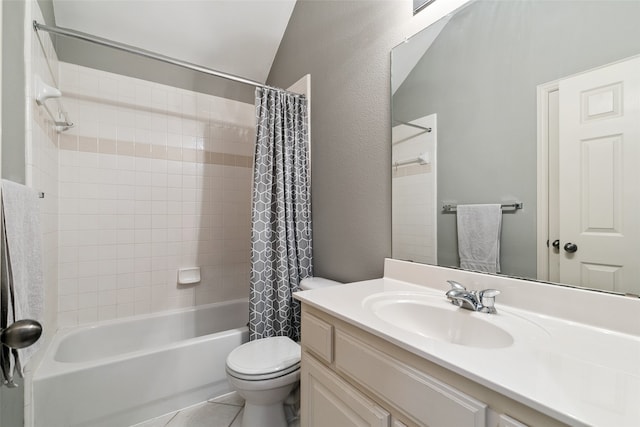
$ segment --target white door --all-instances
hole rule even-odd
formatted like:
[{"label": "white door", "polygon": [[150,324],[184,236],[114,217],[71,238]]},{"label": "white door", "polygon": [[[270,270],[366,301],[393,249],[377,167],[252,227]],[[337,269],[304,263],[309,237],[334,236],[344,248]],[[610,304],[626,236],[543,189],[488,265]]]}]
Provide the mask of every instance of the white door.
[{"label": "white door", "polygon": [[560,241],[558,238],[559,234],[559,180],[558,176],[560,172],[559,157],[559,88],[548,92],[547,100],[548,104],[548,136],[547,140],[548,144],[548,195],[547,206],[548,212],[547,223],[548,227],[546,252],[548,256],[548,280],[555,282],[560,282],[560,263],[561,251],[559,247]]},{"label": "white door", "polygon": [[560,81],[559,124],[559,146],[560,282],[620,292],[640,293],[640,146],[640,58],[633,58]]}]

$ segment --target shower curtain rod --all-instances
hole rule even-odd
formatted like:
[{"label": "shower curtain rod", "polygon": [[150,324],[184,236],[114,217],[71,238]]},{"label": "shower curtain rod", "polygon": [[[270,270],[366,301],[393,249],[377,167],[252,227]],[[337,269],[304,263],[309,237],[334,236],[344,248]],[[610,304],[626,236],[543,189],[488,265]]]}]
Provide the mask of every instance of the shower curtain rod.
[{"label": "shower curtain rod", "polygon": [[66,28],[41,24],[34,20],[33,27],[36,32],[41,30],[50,33],[61,35],[112,48],[156,60],[199,72],[253,86],[280,91],[297,96],[303,96],[303,95],[263,84],[257,81],[205,67],[150,51],[114,41],[82,32]]}]

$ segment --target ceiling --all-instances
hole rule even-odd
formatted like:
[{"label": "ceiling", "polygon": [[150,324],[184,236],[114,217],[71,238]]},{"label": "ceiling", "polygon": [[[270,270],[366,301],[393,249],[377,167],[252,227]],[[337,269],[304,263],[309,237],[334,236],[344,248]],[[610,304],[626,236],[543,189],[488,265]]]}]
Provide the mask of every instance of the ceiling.
[{"label": "ceiling", "polygon": [[267,77],[297,0],[53,0],[56,25],[87,33],[137,47],[264,83]]}]

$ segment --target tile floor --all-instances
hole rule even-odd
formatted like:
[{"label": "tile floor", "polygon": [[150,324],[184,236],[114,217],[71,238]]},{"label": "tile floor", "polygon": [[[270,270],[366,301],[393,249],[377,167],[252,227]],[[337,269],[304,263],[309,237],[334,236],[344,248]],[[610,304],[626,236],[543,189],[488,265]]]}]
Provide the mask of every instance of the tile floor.
[{"label": "tile floor", "polygon": [[240,427],[240,413],[244,403],[243,399],[234,392],[210,400],[184,409],[139,423],[131,427]]}]

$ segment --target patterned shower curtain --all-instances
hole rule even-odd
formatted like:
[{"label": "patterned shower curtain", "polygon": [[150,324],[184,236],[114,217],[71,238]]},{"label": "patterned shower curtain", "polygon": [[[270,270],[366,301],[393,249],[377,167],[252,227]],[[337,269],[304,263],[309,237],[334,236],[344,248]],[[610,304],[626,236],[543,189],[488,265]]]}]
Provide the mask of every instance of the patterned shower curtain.
[{"label": "patterned shower curtain", "polygon": [[251,340],[274,336],[287,336],[298,342],[300,331],[300,305],[293,298],[293,292],[297,290],[301,279],[312,275],[312,234],[309,156],[307,120],[307,106],[305,97],[270,89],[257,88],[256,95],[257,134],[255,152],[252,203],[252,236],[249,327]]}]

